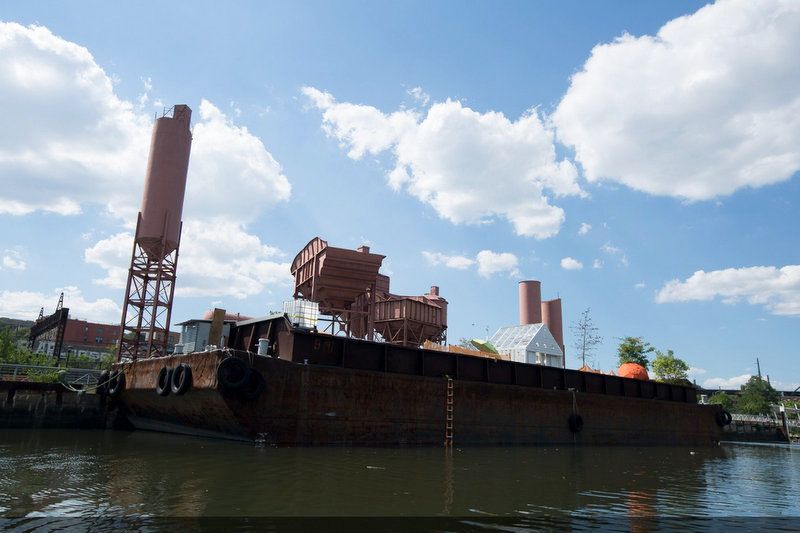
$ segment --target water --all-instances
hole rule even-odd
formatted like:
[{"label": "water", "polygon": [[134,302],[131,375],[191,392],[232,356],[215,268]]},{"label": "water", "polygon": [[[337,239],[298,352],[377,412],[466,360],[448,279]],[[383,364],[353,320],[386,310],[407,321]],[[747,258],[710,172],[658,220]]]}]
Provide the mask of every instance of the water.
[{"label": "water", "polygon": [[[155,517],[286,517],[298,516],[459,517],[457,523],[469,526],[484,519],[505,531],[509,523],[535,524],[545,519],[572,526],[598,519],[627,530],[633,519],[683,517],[784,517],[787,529],[800,526],[800,450],[797,446],[727,445],[711,448],[535,447],[442,449],[438,448],[272,448],[144,432],[44,431],[1,431],[0,436],[0,514],[6,527],[53,525],[40,517]],[[751,530],[753,522],[736,521]]]}]

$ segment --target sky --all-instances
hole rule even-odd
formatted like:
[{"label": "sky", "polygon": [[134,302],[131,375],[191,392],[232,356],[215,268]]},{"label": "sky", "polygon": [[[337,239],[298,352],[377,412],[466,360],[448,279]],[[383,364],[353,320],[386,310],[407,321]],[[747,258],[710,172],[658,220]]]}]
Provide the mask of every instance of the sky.
[{"label": "sky", "polygon": [[72,317],[118,323],[154,117],[178,102],[193,108],[193,135],[173,323],[197,317],[213,306],[256,317],[279,308],[292,295],[291,259],[315,235],[346,249],[366,244],[385,257],[382,272],[391,276],[392,293],[416,295],[437,284],[449,304],[448,339],[483,337],[518,321],[517,283],[524,279],[540,279],[544,299],[562,297],[568,368],[580,367],[571,327],[587,308],[603,340],[591,362],[602,369],[614,369],[620,338],[639,335],[659,350],[671,349],[692,366],[691,377],[706,387],[738,387],[756,372],[756,357],[775,387],[792,390],[800,384],[800,265],[797,214],[800,194],[800,5],[797,1],[619,2],[233,2],[4,2],[0,18],[0,316],[34,319],[42,306],[51,313],[62,290]]}]

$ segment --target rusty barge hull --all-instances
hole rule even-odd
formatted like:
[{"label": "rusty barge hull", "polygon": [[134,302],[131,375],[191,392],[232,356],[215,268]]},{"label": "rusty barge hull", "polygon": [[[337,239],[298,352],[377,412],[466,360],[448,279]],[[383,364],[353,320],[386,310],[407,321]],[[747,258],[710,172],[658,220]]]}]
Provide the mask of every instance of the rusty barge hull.
[{"label": "rusty barge hull", "polygon": [[[448,381],[452,384],[453,440],[456,445],[561,444],[622,445],[715,445],[722,434],[714,419],[719,407],[697,405],[693,388],[642,382],[611,376],[387,345],[319,334],[288,331],[281,334],[280,357],[265,357],[242,351],[221,350],[147,359],[122,365],[127,381],[120,398],[129,418],[137,428],[282,445],[440,445],[444,442],[447,413]],[[258,399],[250,401],[220,391],[216,369],[227,356],[241,358],[264,376],[267,386]],[[185,395],[158,396],[155,391],[160,368],[173,368],[183,362],[193,371],[193,386]],[[572,432],[568,418],[577,412],[583,419],[582,431]]]}]

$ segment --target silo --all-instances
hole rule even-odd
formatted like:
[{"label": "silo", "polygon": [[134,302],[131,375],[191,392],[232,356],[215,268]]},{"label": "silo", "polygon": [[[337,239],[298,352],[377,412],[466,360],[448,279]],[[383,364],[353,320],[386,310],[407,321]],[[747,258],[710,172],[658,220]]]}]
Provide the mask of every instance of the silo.
[{"label": "silo", "polygon": [[175,105],[173,111],[173,115],[160,117],[155,122],[152,135],[141,210],[141,218],[136,239],[151,259],[159,260],[176,249],[179,239],[183,204],[192,137],[190,131],[191,109],[185,105]]},{"label": "silo", "polygon": [[561,298],[557,298],[552,300],[541,302],[541,310],[543,322],[550,331],[564,353],[562,315]]},{"label": "silo", "polygon": [[170,320],[177,272],[182,212],[192,137],[190,129],[191,111],[187,105],[176,105],[154,122],[143,197],[134,240],[123,308],[118,356],[119,361],[135,360],[142,357],[156,357],[166,355],[168,350]]},{"label": "silo", "polygon": [[541,304],[541,282],[534,280],[519,281],[519,309],[520,325],[534,324],[542,322]]}]

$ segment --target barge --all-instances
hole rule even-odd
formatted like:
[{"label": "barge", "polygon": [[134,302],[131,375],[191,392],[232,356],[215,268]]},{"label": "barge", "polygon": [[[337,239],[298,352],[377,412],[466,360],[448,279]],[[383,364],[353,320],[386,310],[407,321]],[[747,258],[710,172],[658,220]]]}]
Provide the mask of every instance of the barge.
[{"label": "barge", "polygon": [[695,388],[580,371],[360,340],[294,328],[285,317],[250,323],[248,331],[232,331],[231,344],[243,336],[269,338],[274,351],[267,356],[234,348],[212,349],[200,352],[143,359],[117,365],[113,392],[135,428],[280,445],[543,445],[570,444],[597,445],[713,445],[719,442],[726,415],[719,406],[698,405]]}]

